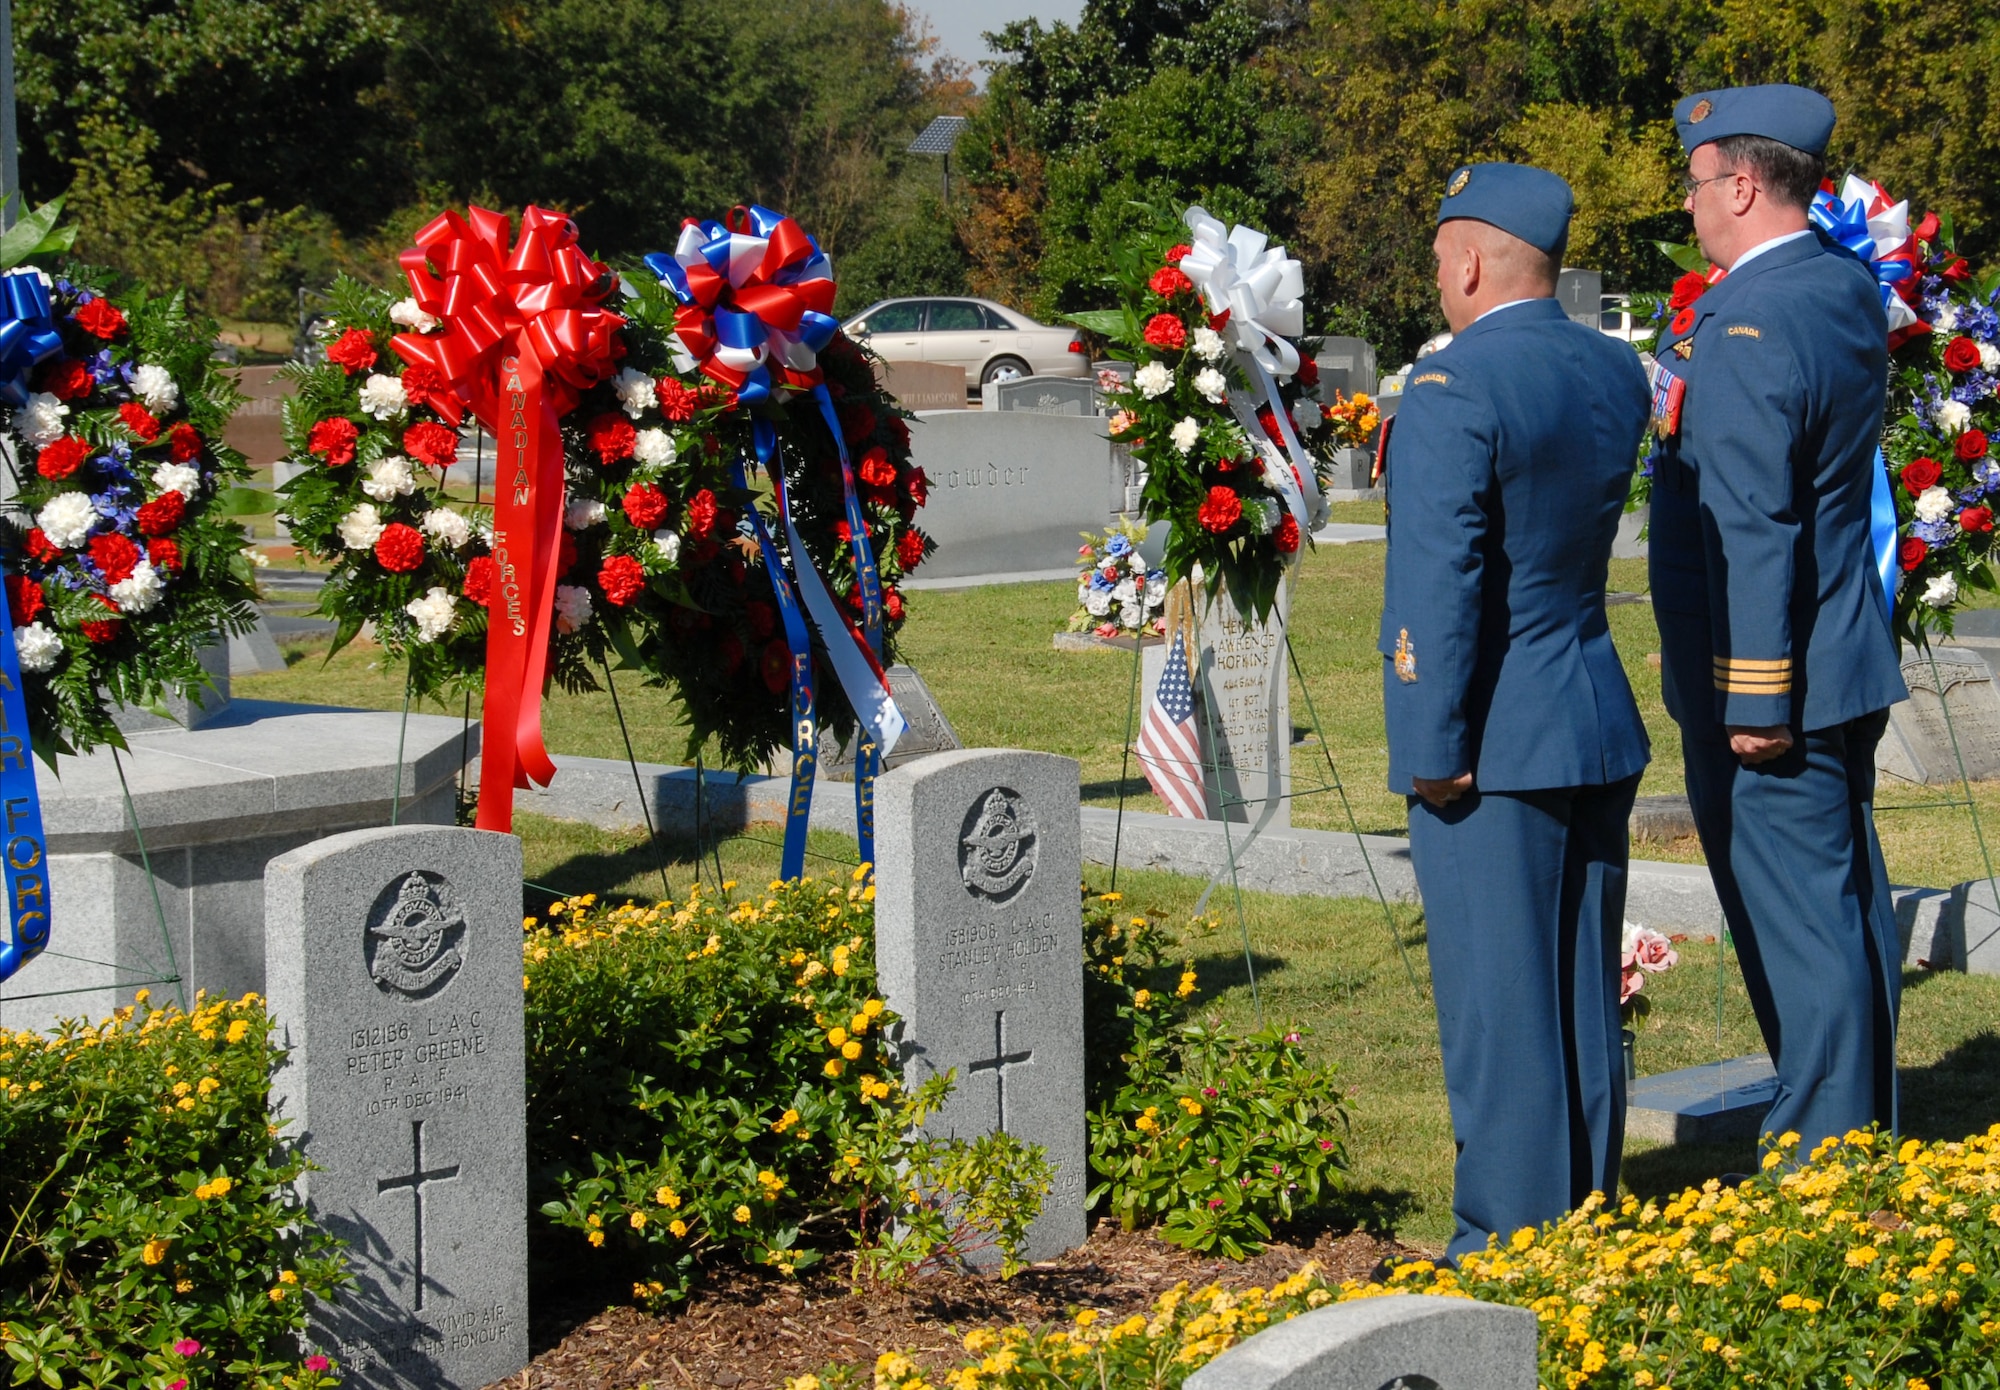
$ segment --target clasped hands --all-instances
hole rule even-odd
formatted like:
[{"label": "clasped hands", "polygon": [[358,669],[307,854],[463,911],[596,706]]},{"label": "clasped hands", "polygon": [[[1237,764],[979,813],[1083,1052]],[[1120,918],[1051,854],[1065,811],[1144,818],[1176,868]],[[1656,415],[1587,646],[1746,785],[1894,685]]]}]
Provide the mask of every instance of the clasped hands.
[{"label": "clasped hands", "polygon": [[[1745,766],[1754,766],[1779,757],[1791,748],[1793,740],[1787,725],[1770,726],[1728,726],[1731,750]],[[1433,806],[1441,809],[1460,799],[1472,788],[1473,776],[1468,772],[1452,778],[1411,778],[1414,793]]]}]

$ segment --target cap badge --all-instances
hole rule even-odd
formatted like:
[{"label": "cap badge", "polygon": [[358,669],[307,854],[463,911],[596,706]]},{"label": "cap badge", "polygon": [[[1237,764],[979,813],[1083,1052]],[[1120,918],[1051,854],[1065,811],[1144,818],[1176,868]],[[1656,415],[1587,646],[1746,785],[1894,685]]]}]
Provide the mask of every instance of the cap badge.
[{"label": "cap badge", "polygon": [[1689,124],[1697,124],[1707,119],[1712,113],[1714,108],[1712,102],[1704,97],[1690,109],[1688,116]]},{"label": "cap badge", "polygon": [[1446,190],[1446,197],[1458,196],[1468,186],[1470,177],[1469,170],[1460,169],[1452,178]]}]

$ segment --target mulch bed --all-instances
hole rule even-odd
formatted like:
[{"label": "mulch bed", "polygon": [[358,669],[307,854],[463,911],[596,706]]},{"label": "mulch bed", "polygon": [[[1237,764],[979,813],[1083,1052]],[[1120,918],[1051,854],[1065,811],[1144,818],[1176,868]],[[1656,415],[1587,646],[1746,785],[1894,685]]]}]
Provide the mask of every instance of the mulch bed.
[{"label": "mulch bed", "polygon": [[533,1322],[534,1358],[528,1369],[492,1390],[777,1390],[788,1377],[819,1371],[832,1362],[857,1365],[869,1376],[879,1353],[898,1349],[935,1368],[958,1360],[962,1336],[973,1327],[1050,1322],[1086,1306],[1115,1319],[1148,1309],[1157,1296],[1183,1280],[1198,1288],[1217,1281],[1230,1289],[1271,1285],[1312,1258],[1330,1280],[1367,1276],[1387,1255],[1419,1253],[1369,1232],[1322,1233],[1308,1245],[1272,1241],[1260,1255],[1243,1262],[1203,1257],[1103,1221],[1083,1247],[1007,1280],[959,1275],[926,1276],[902,1287],[853,1292],[844,1280],[827,1274],[788,1281],[749,1270],[719,1271],[685,1306],[666,1316],[652,1317],[628,1305],[603,1309],[609,1290],[541,1298]]}]

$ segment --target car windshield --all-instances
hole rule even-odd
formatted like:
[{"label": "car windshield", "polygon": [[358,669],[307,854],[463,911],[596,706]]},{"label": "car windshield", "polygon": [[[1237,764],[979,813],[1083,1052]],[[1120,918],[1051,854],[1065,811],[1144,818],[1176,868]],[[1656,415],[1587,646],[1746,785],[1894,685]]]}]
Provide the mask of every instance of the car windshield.
[{"label": "car windshield", "polygon": [[929,331],[961,331],[982,330],[987,327],[984,316],[979,305],[968,301],[946,300],[931,301],[929,316]]},{"label": "car windshield", "polygon": [[919,331],[921,316],[921,304],[916,301],[905,301],[884,305],[868,316],[861,327],[871,333],[894,333]]}]

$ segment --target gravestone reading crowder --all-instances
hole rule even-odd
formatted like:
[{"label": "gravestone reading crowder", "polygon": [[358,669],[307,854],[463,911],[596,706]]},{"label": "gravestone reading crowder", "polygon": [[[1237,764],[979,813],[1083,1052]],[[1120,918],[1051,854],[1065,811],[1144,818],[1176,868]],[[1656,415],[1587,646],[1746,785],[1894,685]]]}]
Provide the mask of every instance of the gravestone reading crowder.
[{"label": "gravestone reading crowder", "polygon": [[357,1282],[331,1303],[314,1303],[308,1341],[338,1360],[345,1384],[377,1390],[473,1389],[521,1371],[528,1359],[526,1248],[527,1219],[520,843],[511,836],[454,827],[359,830],[316,841],[273,860],[266,873],[267,974],[270,1003],[290,1055],[270,1088],[273,1120],[289,1121],[316,1168],[301,1181],[306,1204],[323,1227],[344,1241]]},{"label": "gravestone reading crowder", "polygon": [[[927,757],[887,773],[876,784],[878,862],[876,916],[878,971],[886,1002],[900,1018],[897,1040],[908,1085],[916,1087],[933,1075],[955,1070],[955,1090],[927,1127],[932,1135],[970,1138],[1000,1130],[1044,1148],[1056,1172],[1022,1255],[1034,1263],[1084,1243],[1087,1170],[1084,1091],[1079,766],[1072,759],[1016,750],[970,750]],[[989,1247],[965,1252],[976,1267],[997,1265],[999,1250]]]},{"label": "gravestone reading crowder", "polygon": [[1537,1315],[1527,1309],[1457,1298],[1405,1295],[1331,1304],[1266,1327],[1187,1377],[1187,1390],[1533,1390],[1537,1385]]}]

